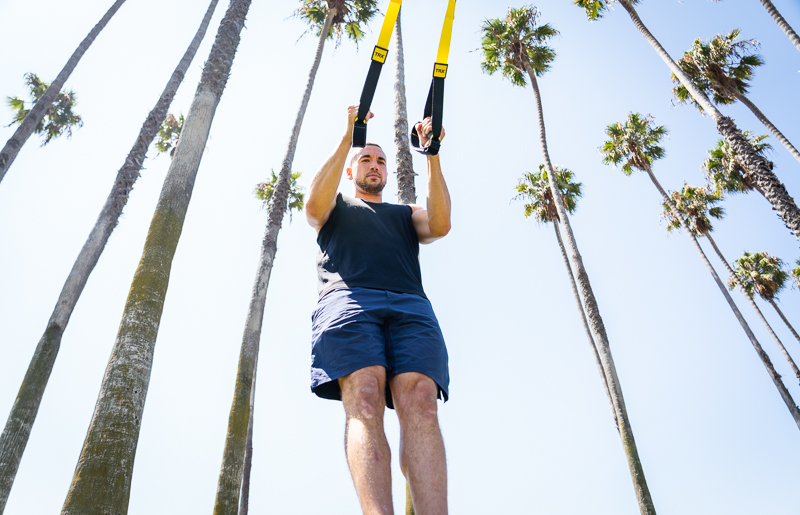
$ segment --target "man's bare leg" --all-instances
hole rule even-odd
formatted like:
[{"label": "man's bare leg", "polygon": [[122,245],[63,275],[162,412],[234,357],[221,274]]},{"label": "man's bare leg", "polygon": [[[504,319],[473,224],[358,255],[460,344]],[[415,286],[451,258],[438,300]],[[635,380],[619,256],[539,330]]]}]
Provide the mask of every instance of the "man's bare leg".
[{"label": "man's bare leg", "polygon": [[444,515],[448,514],[447,501],[447,478],[445,452],[443,441],[438,423],[437,402],[438,387],[432,379],[422,374],[412,372],[395,375],[390,381],[394,405],[399,419],[401,432],[400,453],[401,468],[409,483],[416,515]]},{"label": "man's bare leg", "polygon": [[390,450],[385,436],[383,423],[385,403],[386,370],[381,366],[370,366],[339,379],[347,419],[345,431],[345,449],[348,464],[364,515],[393,515],[391,486]]}]

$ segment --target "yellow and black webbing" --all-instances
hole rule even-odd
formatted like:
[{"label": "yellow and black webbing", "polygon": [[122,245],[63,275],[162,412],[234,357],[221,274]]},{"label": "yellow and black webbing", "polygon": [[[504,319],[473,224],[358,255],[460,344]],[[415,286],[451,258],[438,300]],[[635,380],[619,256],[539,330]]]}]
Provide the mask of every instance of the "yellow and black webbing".
[{"label": "yellow and black webbing", "polygon": [[388,54],[388,48],[395,23],[403,0],[391,0],[387,10],[377,44],[373,51],[371,65],[361,94],[359,110],[353,130],[352,143],[353,147],[364,147],[366,143],[366,118],[369,112],[382,67]]},{"label": "yellow and black webbing", "polygon": [[415,123],[411,133],[411,143],[418,152],[429,155],[437,155],[440,148],[440,136],[442,129],[444,82],[447,74],[449,53],[452,34],[452,30],[456,0],[449,0],[438,51],[433,73],[433,77],[424,111],[423,119],[430,117],[432,121],[432,130],[430,134],[430,145],[421,147]]}]

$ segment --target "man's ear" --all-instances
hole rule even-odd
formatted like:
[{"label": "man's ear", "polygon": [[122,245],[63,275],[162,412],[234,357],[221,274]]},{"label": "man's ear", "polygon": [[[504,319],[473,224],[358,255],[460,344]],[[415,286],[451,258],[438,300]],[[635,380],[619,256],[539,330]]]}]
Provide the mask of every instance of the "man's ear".
[{"label": "man's ear", "polygon": [[347,168],[346,171],[348,178],[348,179],[352,181],[353,179],[352,172],[352,168]]}]

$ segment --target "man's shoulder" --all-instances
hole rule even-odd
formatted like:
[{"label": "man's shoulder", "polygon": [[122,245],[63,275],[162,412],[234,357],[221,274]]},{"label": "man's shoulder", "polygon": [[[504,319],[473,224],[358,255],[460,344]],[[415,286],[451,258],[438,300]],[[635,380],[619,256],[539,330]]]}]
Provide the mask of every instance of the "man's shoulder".
[{"label": "man's shoulder", "polygon": [[412,214],[418,211],[426,209],[426,208],[420,205],[416,204],[407,204],[407,206],[411,208],[412,212]]}]

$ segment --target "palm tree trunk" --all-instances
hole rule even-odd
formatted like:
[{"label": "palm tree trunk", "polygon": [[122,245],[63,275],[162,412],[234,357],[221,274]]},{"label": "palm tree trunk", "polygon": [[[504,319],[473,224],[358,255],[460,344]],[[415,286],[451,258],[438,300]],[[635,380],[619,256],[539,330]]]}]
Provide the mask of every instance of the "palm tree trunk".
[{"label": "palm tree trunk", "polygon": [[696,238],[681,215],[675,204],[662,187],[649,167],[647,172],[651,180],[656,187],[666,203],[670,206],[674,216],[679,220],[684,230],[689,236],[694,246],[700,254],[702,259],[746,334],[774,383],[791,414],[800,429],[800,411],[782,381],[780,376],[775,370],[769,357],[763,349],[733,300],[724,284],[713,267]]},{"label": "palm tree trunk", "polygon": [[779,26],[791,41],[797,49],[800,52],[800,38],[797,34],[778,11],[770,0],[761,0],[761,2],[765,8]]},{"label": "palm tree trunk", "polygon": [[149,229],[141,260],[134,276],[117,337],[103,381],[94,413],[61,515],[127,514],[132,473],[142,414],[151,372],[154,348],[168,284],[171,265],[181,232],[196,177],[215,112],[227,82],[251,0],[231,0],[206,63],[171,164]]},{"label": "palm tree trunk", "polygon": [[680,67],[675,62],[643,23],[629,0],[619,0],[620,4],[625,8],[637,28],[692,96],[697,103],[707,112],[717,125],[718,130],[728,144],[741,158],[747,171],[747,177],[751,176],[760,189],[789,229],[800,241],[800,212],[794,200],[788,193],[785,187],[773,173],[771,163],[757,153],[732,120],[722,114],[696,86]]},{"label": "palm tree trunk", "polygon": [[398,199],[400,204],[412,204],[416,202],[416,196],[414,178],[416,174],[414,173],[409,141],[409,131],[405,85],[404,60],[401,26],[401,13],[399,11],[395,27],[395,50],[394,103],[394,120],[398,193]]},{"label": "palm tree trunk", "polygon": [[585,304],[588,317],[596,340],[599,344],[599,351],[603,366],[604,374],[608,382],[619,426],[620,435],[634,485],[636,497],[642,515],[655,515],[656,511],[647,485],[625,405],[621,387],[611,352],[607,336],[597,303],[576,242],[556,181],[556,175],[549,157],[541,99],[535,74],[532,69],[530,63],[526,61],[525,65],[535,95],[541,147],[551,189],[560,220],[564,224],[567,246],[577,274],[577,278]]},{"label": "palm tree trunk", "polygon": [[754,115],[766,126],[773,136],[777,138],[792,155],[800,162],[800,152],[788,140],[754,104],[743,94],[737,94],[736,98],[749,108]]},{"label": "palm tree trunk", "polygon": [[157,134],[161,123],[165,118],[170,105],[204,36],[218,1],[212,0],[197,32],[171,77],[155,106],[148,115],[135,142],[118,174],[94,227],[79,254],[61,292],[46,329],[38,344],[0,440],[0,514],[2,514],[43,395],[59,349],[62,336],[77,302],[111,234],[115,228],[135,182],[139,176],[147,150]]},{"label": "palm tree trunk", "polygon": [[767,327],[768,331],[773,338],[798,379],[800,381],[800,371],[790,355],[758,307],[753,297],[744,292],[743,284],[738,277],[721,252],[716,243],[709,233],[705,235],[718,257],[724,264],[729,274],[736,282],[749,301],[751,305],[758,315],[764,325]]},{"label": "palm tree trunk", "polygon": [[[412,204],[416,202],[415,177],[409,141],[409,131],[405,85],[404,58],[401,24],[401,9],[398,13],[395,26],[395,49],[394,104],[395,108],[394,115],[394,120],[396,155],[396,174],[398,186],[398,200],[400,204]],[[406,515],[414,515],[414,509],[408,482],[406,482]]]},{"label": "palm tree trunk", "polygon": [[559,222],[555,219],[554,224],[555,233],[564,262],[567,269],[573,292],[574,297],[579,308],[584,329],[591,346],[595,361],[603,383],[604,389],[608,398],[617,429],[619,432],[619,424],[610,391],[608,386],[608,382],[604,372],[602,362],[587,319],[569,260],[561,235],[559,227]]},{"label": "palm tree trunk", "polygon": [[780,317],[787,326],[796,339],[800,342],[800,335],[794,328],[788,320],[784,315],[777,305],[774,299],[769,299],[768,301],[773,307],[779,315]]},{"label": "palm tree trunk", "polygon": [[[236,515],[244,474],[245,450],[248,444],[248,427],[252,416],[250,408],[267,290],[277,248],[277,239],[287,207],[291,181],[291,169],[303,120],[310,98],[323,53],[324,45],[337,11],[335,7],[330,9],[320,34],[316,55],[308,77],[305,92],[298,111],[271,202],[265,234],[262,243],[260,260],[252,295],[243,339],[234,397],[229,417],[228,429],[214,508],[214,515]],[[249,483],[246,487],[249,492]]]},{"label": "palm tree trunk", "polygon": [[7,171],[17,156],[21,148],[33,133],[38,124],[46,114],[58,94],[84,54],[99,34],[126,0],[116,0],[115,2],[79,45],[58,75],[34,106],[0,152],[0,181],[1,183]]},{"label": "palm tree trunk", "polygon": [[252,464],[253,444],[253,436],[254,404],[255,384],[255,375],[254,373],[249,410],[249,417],[247,433],[247,442],[245,450],[244,463],[244,467],[242,483],[241,496],[238,515],[248,515],[249,509],[249,503],[250,481]]}]

